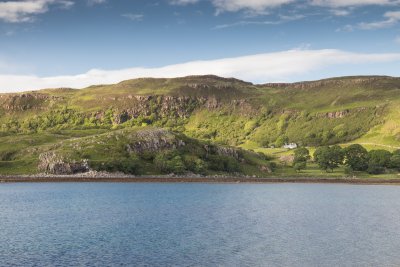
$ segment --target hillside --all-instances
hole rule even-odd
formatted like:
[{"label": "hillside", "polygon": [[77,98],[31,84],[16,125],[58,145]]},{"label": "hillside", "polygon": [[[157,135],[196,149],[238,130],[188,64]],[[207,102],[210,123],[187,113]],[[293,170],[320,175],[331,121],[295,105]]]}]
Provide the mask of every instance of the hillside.
[{"label": "hillside", "polygon": [[[11,94],[0,94],[0,112],[1,136],[0,147],[1,161],[0,172],[13,167],[15,172],[32,172],[38,161],[39,154],[24,156],[27,147],[40,146],[43,151],[43,146],[59,144],[58,151],[69,150],[59,143],[74,138],[81,142],[96,135],[105,135],[123,130],[138,129],[149,126],[167,129],[172,133],[183,134],[197,142],[210,142],[218,145],[251,148],[279,146],[286,142],[294,142],[301,145],[314,146],[356,142],[394,147],[400,146],[400,113],[398,109],[400,102],[400,78],[380,76],[350,77],[335,78],[317,81],[282,84],[268,84],[256,85],[235,79],[230,79],[213,76],[192,76],[172,79],[161,79],[145,78],[126,81],[111,85],[98,85],[79,90],[67,88],[53,89]],[[30,168],[18,165],[18,160],[23,160],[29,164],[21,164]],[[85,156],[68,155],[68,157],[90,158]],[[96,151],[91,151],[91,157],[95,157]]]}]

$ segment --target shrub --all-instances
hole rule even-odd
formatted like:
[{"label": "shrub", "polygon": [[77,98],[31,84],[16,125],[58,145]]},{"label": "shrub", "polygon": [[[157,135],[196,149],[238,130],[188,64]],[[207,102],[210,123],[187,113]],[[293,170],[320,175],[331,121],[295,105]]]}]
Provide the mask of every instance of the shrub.
[{"label": "shrub", "polygon": [[287,144],[289,140],[287,136],[286,136],[283,135],[279,136],[275,142],[275,146],[278,147],[282,147],[286,142]]},{"label": "shrub", "polygon": [[122,172],[126,174],[137,174],[140,172],[139,169],[140,165],[138,161],[135,159],[115,159],[117,160],[103,162],[103,161],[98,162],[96,161],[90,161],[89,164],[91,168],[97,171],[116,172]]},{"label": "shrub", "polygon": [[180,174],[185,172],[186,168],[185,164],[180,156],[173,152],[166,152],[156,155],[153,161],[157,169],[163,173],[173,173]]},{"label": "shrub", "polygon": [[381,174],[385,172],[385,168],[381,166],[371,164],[371,165],[368,166],[367,172],[371,174]]},{"label": "shrub", "polygon": [[214,155],[210,155],[208,158],[209,165],[210,169],[215,171],[232,172],[238,172],[240,169],[238,162],[234,159],[230,157],[226,156]]},{"label": "shrub", "polygon": [[380,149],[381,150],[373,150],[369,151],[368,155],[369,157],[368,165],[380,167],[385,168],[390,166],[390,163],[392,154],[388,151]]},{"label": "shrub", "polygon": [[196,156],[190,155],[188,155],[184,157],[184,163],[188,170],[194,173],[201,174],[205,174],[207,169],[207,164],[201,159]]},{"label": "shrub", "polygon": [[400,154],[394,154],[390,159],[390,168],[397,169],[395,170],[400,170]]},{"label": "shrub", "polygon": [[299,172],[304,169],[306,169],[306,163],[307,162],[304,161],[300,162],[294,163],[293,168],[298,172]]},{"label": "shrub", "polygon": [[344,173],[348,175],[350,175],[354,174],[354,170],[349,166],[346,166],[344,169]]}]

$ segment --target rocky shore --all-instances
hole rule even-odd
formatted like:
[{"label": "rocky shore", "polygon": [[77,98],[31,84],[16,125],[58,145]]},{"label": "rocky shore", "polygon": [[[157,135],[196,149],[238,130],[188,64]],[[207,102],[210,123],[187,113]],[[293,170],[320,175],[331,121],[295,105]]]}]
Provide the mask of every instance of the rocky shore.
[{"label": "rocky shore", "polygon": [[383,184],[400,185],[400,178],[353,178],[345,177],[341,178],[335,177],[326,177],[322,178],[314,177],[269,177],[241,176],[221,176],[223,175],[205,176],[192,174],[186,175],[177,175],[173,174],[167,175],[156,175],[146,176],[142,175],[138,176],[132,175],[127,175],[123,173],[113,173],[90,171],[89,172],[70,175],[37,174],[33,175],[12,175],[8,176],[2,175],[0,177],[0,183],[31,182],[131,182],[150,183],[152,182],[161,183],[244,183],[327,183],[360,184]]}]

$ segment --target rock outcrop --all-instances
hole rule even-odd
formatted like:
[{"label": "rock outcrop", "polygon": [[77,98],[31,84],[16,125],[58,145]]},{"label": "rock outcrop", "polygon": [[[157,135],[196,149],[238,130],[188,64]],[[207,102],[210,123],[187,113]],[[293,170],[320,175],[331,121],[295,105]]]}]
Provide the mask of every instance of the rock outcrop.
[{"label": "rock outcrop", "polygon": [[43,104],[52,100],[57,100],[61,99],[60,97],[50,96],[46,94],[36,93],[23,93],[19,94],[0,94],[0,100],[1,108],[7,111],[23,111],[31,109],[35,110],[39,110],[44,109]]},{"label": "rock outcrop", "polygon": [[150,130],[144,130],[138,131],[135,135],[131,137],[132,141],[126,144],[126,148],[129,153],[155,152],[168,149],[176,149],[182,147],[186,145],[184,141],[178,138],[170,132],[166,130],[162,129],[152,129]]},{"label": "rock outcrop", "polygon": [[50,174],[63,175],[82,173],[86,172],[90,170],[87,160],[83,160],[79,162],[74,161],[70,162],[69,161],[53,152],[45,152],[40,155],[39,158],[38,170],[42,172]]},{"label": "rock outcrop", "polygon": [[[151,115],[160,118],[172,117],[177,118],[188,118],[195,110],[200,109],[214,110],[225,107],[229,107],[233,111],[237,111],[243,114],[251,114],[259,112],[245,99],[233,99],[228,101],[212,96],[203,97],[187,96],[154,95],[127,95],[118,98],[104,99],[105,98],[99,99],[99,102],[112,100],[118,108],[113,109],[114,114],[113,123],[116,124],[120,124],[140,116],[146,117]],[[105,111],[103,110],[92,114],[97,119],[102,120],[105,116]]]}]

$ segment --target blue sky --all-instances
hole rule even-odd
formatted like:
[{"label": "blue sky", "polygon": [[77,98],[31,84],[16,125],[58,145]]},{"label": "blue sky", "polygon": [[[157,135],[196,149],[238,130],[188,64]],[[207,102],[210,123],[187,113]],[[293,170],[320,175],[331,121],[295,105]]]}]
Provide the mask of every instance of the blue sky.
[{"label": "blue sky", "polygon": [[0,91],[30,89],[65,86],[82,87],[95,83],[105,83],[143,76],[166,77],[207,73],[240,78],[259,83],[265,82],[306,80],[345,75],[376,74],[397,76],[400,69],[400,1],[395,0],[180,0],[23,0],[19,1],[0,1]]}]

